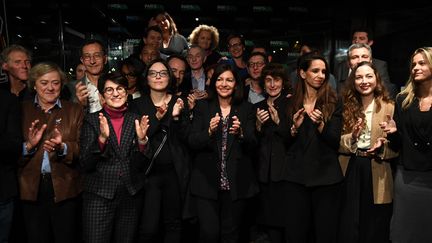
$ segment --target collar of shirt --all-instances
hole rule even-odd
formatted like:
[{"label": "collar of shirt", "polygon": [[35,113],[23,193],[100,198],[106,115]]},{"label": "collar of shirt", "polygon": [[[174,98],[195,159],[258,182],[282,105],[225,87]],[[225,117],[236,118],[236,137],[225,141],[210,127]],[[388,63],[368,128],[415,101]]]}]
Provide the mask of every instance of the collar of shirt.
[{"label": "collar of shirt", "polygon": [[[60,108],[61,109],[62,107],[60,99],[57,99],[54,105],[48,112],[51,112],[52,109],[56,107]],[[40,104],[39,103],[38,97],[39,96],[35,95],[34,102],[33,102],[35,106],[35,107],[42,108]]]}]

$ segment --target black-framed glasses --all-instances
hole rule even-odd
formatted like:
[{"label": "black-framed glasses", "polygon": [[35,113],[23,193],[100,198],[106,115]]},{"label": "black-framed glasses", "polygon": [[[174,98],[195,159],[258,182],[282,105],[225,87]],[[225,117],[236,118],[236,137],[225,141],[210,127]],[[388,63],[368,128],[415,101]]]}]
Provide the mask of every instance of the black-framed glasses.
[{"label": "black-framed glasses", "polygon": [[251,69],[252,68],[256,66],[256,67],[260,67],[259,68],[264,66],[266,64],[263,62],[249,62],[248,65]]},{"label": "black-framed glasses", "polygon": [[161,78],[168,77],[169,73],[168,70],[154,71],[156,70],[151,70],[149,71],[147,76],[155,78],[159,73],[159,75]]},{"label": "black-framed glasses", "polygon": [[108,95],[113,95],[114,91],[115,90],[116,90],[118,94],[122,95],[126,94],[126,90],[125,87],[121,86],[119,86],[115,88],[111,87],[108,87],[104,89],[104,93]]},{"label": "black-framed glasses", "polygon": [[130,73],[122,73],[124,77],[125,76],[127,78],[137,78],[137,74],[136,74],[132,72],[128,72]]}]

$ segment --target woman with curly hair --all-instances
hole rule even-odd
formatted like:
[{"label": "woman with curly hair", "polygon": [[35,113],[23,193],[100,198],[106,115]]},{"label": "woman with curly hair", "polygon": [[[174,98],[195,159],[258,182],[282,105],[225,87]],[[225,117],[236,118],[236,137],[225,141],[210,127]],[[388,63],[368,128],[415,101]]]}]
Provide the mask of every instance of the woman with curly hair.
[{"label": "woman with curly hair", "polygon": [[386,120],[386,116],[393,116],[394,102],[390,99],[387,91],[375,66],[370,62],[365,61],[358,64],[349,76],[343,93],[344,105],[343,115],[344,119],[340,147],[340,162],[345,174],[346,179],[344,185],[344,199],[342,209],[340,227],[340,242],[389,242],[389,228],[392,211],[392,199],[393,181],[390,161],[398,155],[390,149],[386,134],[380,127],[380,123]]},{"label": "woman with curly hair", "polygon": [[222,56],[222,55],[215,50],[218,48],[219,40],[219,33],[217,28],[213,26],[209,26],[203,24],[196,27],[191,33],[188,39],[189,39],[190,44],[194,44],[198,45],[205,50],[206,54],[206,59],[203,65],[205,68],[213,64],[219,63],[218,62]]}]

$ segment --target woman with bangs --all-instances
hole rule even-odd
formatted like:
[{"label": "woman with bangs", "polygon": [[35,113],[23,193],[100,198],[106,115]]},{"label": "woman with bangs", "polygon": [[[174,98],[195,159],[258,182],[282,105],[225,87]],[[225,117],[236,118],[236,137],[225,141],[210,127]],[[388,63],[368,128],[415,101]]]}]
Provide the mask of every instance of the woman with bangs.
[{"label": "woman with bangs", "polygon": [[256,130],[258,131],[259,145],[259,149],[255,158],[258,158],[258,180],[260,183],[260,206],[257,220],[258,224],[266,226],[266,230],[269,235],[272,242],[283,242],[282,240],[285,236],[286,221],[290,216],[286,211],[285,205],[291,200],[287,179],[288,175],[284,158],[287,152],[284,142],[284,132],[288,127],[286,116],[284,114],[287,108],[288,101],[287,94],[291,94],[291,86],[288,80],[285,68],[281,64],[271,63],[263,68],[260,82],[259,84],[265,92],[266,99],[256,104]]},{"label": "woman with bangs", "polygon": [[144,189],[144,201],[139,230],[139,242],[158,242],[159,238],[164,242],[174,243],[180,242],[182,227],[182,211],[189,175],[189,161],[187,143],[188,126],[190,122],[187,107],[182,99],[175,94],[176,80],[167,62],[161,59],[157,59],[150,62],[146,69],[142,96],[134,100],[131,104],[131,110],[140,116],[144,115],[148,116],[149,122],[148,138],[152,155],[149,167],[143,168],[146,178]]},{"label": "woman with bangs", "polygon": [[196,201],[200,233],[199,238],[199,243],[239,242],[239,232],[247,199],[253,197],[258,191],[255,175],[251,159],[250,152],[256,149],[257,141],[255,134],[255,115],[251,104],[243,100],[243,88],[242,83],[231,65],[227,64],[220,64],[215,69],[211,79],[209,90],[209,98],[198,101],[194,109],[194,116],[191,131],[188,139],[191,149],[196,153],[192,165],[190,188],[191,195]]},{"label": "woman with bangs", "polygon": [[344,107],[343,114],[344,120],[339,150],[341,154],[339,158],[342,168],[345,173],[344,194],[340,226],[340,235],[339,242],[362,242],[366,243],[381,242],[389,242],[389,228],[392,211],[393,185],[393,180],[390,162],[398,154],[390,149],[386,134],[380,127],[380,123],[387,120],[387,116],[393,116],[394,106],[376,68],[372,63],[364,61],[358,64],[347,79],[346,86],[343,92]]},{"label": "woman with bangs", "polygon": [[286,178],[288,182],[286,187],[290,194],[290,200],[285,206],[290,219],[287,219],[286,242],[306,242],[309,236],[314,237],[311,242],[335,242],[337,238],[338,223],[341,198],[341,187],[343,176],[338,160],[338,152],[342,123],[342,103],[338,98],[335,91],[331,87],[329,83],[329,66],[325,58],[321,55],[313,53],[308,53],[299,58],[297,69],[299,80],[296,86],[295,91],[287,106],[288,124],[290,128],[285,143],[289,146],[285,159],[287,174]]}]

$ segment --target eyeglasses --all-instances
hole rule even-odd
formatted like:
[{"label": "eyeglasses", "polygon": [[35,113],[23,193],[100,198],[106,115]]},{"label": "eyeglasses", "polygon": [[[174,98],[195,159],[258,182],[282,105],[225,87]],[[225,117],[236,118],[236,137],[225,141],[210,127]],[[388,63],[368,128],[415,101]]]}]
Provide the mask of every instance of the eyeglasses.
[{"label": "eyeglasses", "polygon": [[169,72],[167,71],[169,70],[164,70],[158,71],[160,72],[153,70],[151,70],[149,71],[147,76],[150,77],[154,78],[157,77],[158,73],[161,78],[168,77]]},{"label": "eyeglasses", "polygon": [[125,87],[121,86],[119,86],[115,88],[111,87],[108,87],[104,89],[104,93],[108,95],[113,95],[115,89],[119,95],[123,95],[126,94],[126,90]]},{"label": "eyeglasses", "polygon": [[242,43],[237,43],[233,44],[228,44],[228,48],[235,48],[242,47]]},{"label": "eyeglasses", "polygon": [[122,73],[124,77],[125,76],[127,78],[137,78],[137,74],[136,74],[132,72],[128,73]]},{"label": "eyeglasses", "polygon": [[248,65],[248,67],[252,68],[255,67],[259,67],[259,68],[264,66],[266,64],[263,62],[249,62]]},{"label": "eyeglasses", "polygon": [[95,52],[93,55],[89,53],[86,53],[82,56],[83,60],[88,61],[90,61],[93,57],[96,60],[101,60],[104,55],[104,53],[102,52]]}]

